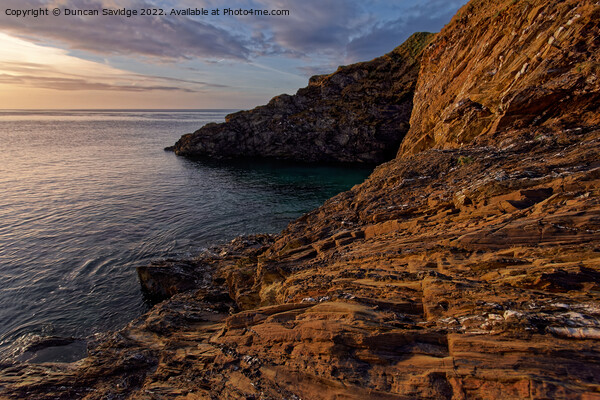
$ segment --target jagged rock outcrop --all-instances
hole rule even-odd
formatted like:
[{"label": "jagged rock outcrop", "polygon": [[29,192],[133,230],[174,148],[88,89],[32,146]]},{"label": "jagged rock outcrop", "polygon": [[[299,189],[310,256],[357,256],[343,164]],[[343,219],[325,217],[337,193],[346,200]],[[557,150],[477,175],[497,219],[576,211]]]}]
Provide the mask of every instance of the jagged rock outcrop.
[{"label": "jagged rock outcrop", "polygon": [[[559,103],[564,111],[535,124],[525,111],[500,130],[476,134],[459,149],[450,139],[432,143],[417,153],[418,133],[397,158],[378,167],[364,183],[332,198],[321,207],[294,221],[280,235],[242,238],[204,253],[194,260],[171,261],[139,271],[150,292],[171,297],[128,326],[94,343],[85,359],[76,364],[5,365],[0,368],[0,396],[11,398],[62,399],[149,398],[226,399],[592,399],[600,397],[600,129],[590,100],[599,92],[594,86],[572,87],[566,74],[564,82],[573,93]],[[490,27],[478,16],[505,12],[516,7],[543,9],[571,5],[578,18],[571,23],[572,13],[558,13],[545,25],[550,32],[558,25],[588,24],[600,10],[600,3],[531,1],[498,3],[479,0],[462,9],[477,12],[466,19],[456,18],[443,32],[454,32],[459,22],[466,33],[485,36]],[[455,56],[463,45],[465,69],[486,61],[485,55],[469,51],[475,42],[446,42],[447,57]],[[563,48],[564,53],[588,54],[589,60],[597,57],[597,45],[576,25],[573,48]],[[472,113],[491,118],[478,100],[468,97],[456,118],[479,123]],[[428,113],[424,104],[438,102],[438,95],[418,93],[416,107]],[[464,87],[476,87],[481,76],[462,77]],[[427,52],[439,51],[438,60],[446,58],[437,38]],[[435,64],[423,64],[422,75],[434,78]],[[511,90],[531,89],[525,79],[516,81]],[[459,76],[457,66],[436,73]],[[597,72],[591,71],[584,82],[596,82]],[[510,14],[518,20],[537,13]],[[507,27],[520,23],[510,18]],[[421,81],[420,90],[430,93]]]},{"label": "jagged rock outcrop", "polygon": [[[158,302],[167,299],[176,294],[201,287],[210,288],[213,284],[213,272],[218,269],[215,265],[215,256],[221,256],[228,255],[227,259],[231,261],[252,259],[256,260],[257,255],[266,250],[273,240],[270,235],[262,234],[245,237],[236,238],[226,247],[217,247],[206,251],[191,260],[168,260],[158,261],[146,266],[137,266],[137,271],[143,292],[149,301]],[[243,266],[235,264],[240,268]]]},{"label": "jagged rock outcrop", "polygon": [[[279,236],[242,238],[187,262],[199,266],[183,272],[202,277],[196,289],[175,295],[117,333],[108,335],[90,349],[88,357],[76,364],[3,365],[0,375],[0,394],[8,398],[65,399],[145,398],[234,399],[260,398],[281,399],[410,399],[596,398],[600,389],[600,162],[597,156],[600,143],[600,129],[539,139],[536,129],[518,136],[504,148],[491,146],[427,151],[392,161],[378,168],[366,182],[327,201],[324,205],[294,222]],[[182,268],[175,263],[166,263],[163,268]]]},{"label": "jagged rock outcrop", "polygon": [[225,123],[206,125],[194,133],[185,135],[170,149],[183,156],[206,156],[214,158],[263,158],[309,162],[348,163],[380,163],[393,158],[403,137],[408,130],[414,92],[419,66],[418,60],[421,51],[431,38],[431,34],[417,33],[393,51],[374,60],[342,67],[330,75],[312,76],[307,87],[301,89],[294,95],[281,95],[274,98],[266,105],[228,115]]},{"label": "jagged rock outcrop", "polygon": [[600,124],[600,78],[600,12],[597,1],[586,0],[550,1],[483,0],[469,2],[437,36],[434,42],[424,50],[409,131],[398,154],[413,154],[428,148],[455,148],[471,142],[477,137],[483,135],[495,141],[505,133],[511,134],[514,129],[533,127],[556,132]]}]

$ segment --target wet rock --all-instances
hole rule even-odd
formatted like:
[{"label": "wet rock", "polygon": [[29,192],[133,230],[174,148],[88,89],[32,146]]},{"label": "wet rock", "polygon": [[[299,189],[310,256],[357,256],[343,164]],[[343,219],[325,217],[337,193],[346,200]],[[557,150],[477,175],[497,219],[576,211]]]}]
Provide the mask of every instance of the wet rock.
[{"label": "wet rock", "polygon": [[591,339],[600,340],[600,328],[580,327],[575,328],[565,327],[548,327],[547,330],[548,332],[556,335],[561,337],[579,339]]},{"label": "wet rock", "polygon": [[587,282],[589,287],[597,289],[600,281],[600,272],[585,268],[578,268],[574,271],[559,270],[552,272],[544,273],[534,282],[532,286],[538,288],[542,288],[549,291],[560,291],[581,290]]},{"label": "wet rock", "polygon": [[195,274],[197,268],[196,264],[185,261],[165,261],[151,264],[147,266],[139,266],[136,268],[141,285],[143,290],[151,300],[157,302],[168,298],[175,294],[196,288],[198,285]]}]

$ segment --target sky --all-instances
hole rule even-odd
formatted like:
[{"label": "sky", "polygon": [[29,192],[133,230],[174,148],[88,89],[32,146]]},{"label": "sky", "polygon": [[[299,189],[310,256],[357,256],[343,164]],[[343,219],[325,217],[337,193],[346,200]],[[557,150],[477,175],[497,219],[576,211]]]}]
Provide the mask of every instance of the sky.
[{"label": "sky", "polygon": [[[3,0],[0,5],[0,109],[192,109],[209,108],[248,109],[267,102],[274,96],[283,93],[294,94],[298,88],[306,86],[311,75],[333,72],[338,66],[371,59],[389,52],[416,31],[438,32],[467,0],[139,0]],[[279,10],[288,15],[224,15],[225,10]],[[137,10],[136,16],[103,15],[102,10],[124,10]],[[206,9],[209,15],[176,15],[188,9]],[[139,15],[147,9],[162,10],[165,15]],[[98,10],[99,15],[66,15],[84,11]],[[30,10],[41,9],[50,14],[34,17]],[[61,15],[52,15],[56,8]],[[211,15],[217,9],[220,15]]]}]

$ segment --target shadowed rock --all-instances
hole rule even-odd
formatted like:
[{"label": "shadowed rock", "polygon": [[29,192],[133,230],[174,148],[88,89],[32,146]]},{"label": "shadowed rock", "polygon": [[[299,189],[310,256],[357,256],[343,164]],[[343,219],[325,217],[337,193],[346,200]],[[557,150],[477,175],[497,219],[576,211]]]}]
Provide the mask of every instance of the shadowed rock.
[{"label": "shadowed rock", "polygon": [[422,49],[431,39],[431,34],[417,33],[393,51],[371,61],[341,67],[333,74],[310,77],[309,85],[292,96],[286,94],[275,97],[266,105],[228,115],[225,123],[206,125],[194,133],[185,135],[173,146],[166,149],[185,156],[205,156],[213,158],[264,158],[305,162],[350,163],[379,163],[393,158],[402,139],[408,130],[414,90],[419,69],[419,56]]}]

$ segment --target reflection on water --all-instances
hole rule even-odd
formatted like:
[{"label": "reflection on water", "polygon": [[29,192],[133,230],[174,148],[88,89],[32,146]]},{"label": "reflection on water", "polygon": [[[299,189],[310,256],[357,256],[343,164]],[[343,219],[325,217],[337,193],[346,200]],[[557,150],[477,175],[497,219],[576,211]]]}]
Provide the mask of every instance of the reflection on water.
[{"label": "reflection on water", "polygon": [[[243,234],[280,231],[290,221],[322,203],[327,198],[363,180],[370,171],[366,168],[296,166],[276,163],[191,161],[161,150],[176,141],[181,134],[193,131],[205,123],[222,121],[227,112],[223,110],[189,111],[105,111],[0,111],[0,340],[0,351],[7,355],[32,337],[84,338],[92,334],[121,326],[145,310],[134,267],[158,258],[191,256],[205,247]],[[34,357],[51,358],[61,351],[57,348]],[[64,347],[81,349],[80,342],[76,341]]]}]

